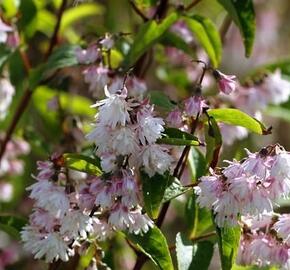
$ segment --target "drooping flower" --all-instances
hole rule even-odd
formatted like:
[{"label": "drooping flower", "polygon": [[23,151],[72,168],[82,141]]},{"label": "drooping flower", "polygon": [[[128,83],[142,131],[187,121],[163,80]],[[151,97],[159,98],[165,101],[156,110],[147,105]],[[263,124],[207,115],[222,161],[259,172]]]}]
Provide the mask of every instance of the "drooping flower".
[{"label": "drooping flower", "polygon": [[203,109],[207,107],[207,106],[204,99],[200,96],[193,96],[185,100],[184,104],[185,106],[185,113],[189,116],[196,117],[202,113]]},{"label": "drooping flower", "polygon": [[215,70],[214,69],[213,74],[217,81],[218,85],[220,91],[225,94],[228,95],[235,91],[237,86],[236,77],[235,75],[226,75],[221,72],[217,70]]},{"label": "drooping flower", "polygon": [[81,47],[77,47],[75,51],[76,56],[78,63],[83,64],[88,64],[93,63],[97,60],[99,56],[99,52],[96,46],[95,45],[91,45],[93,46],[90,46],[86,49],[82,49]]},{"label": "drooping flower", "polygon": [[144,170],[151,178],[155,173],[164,174],[168,169],[169,171],[173,161],[173,158],[168,154],[167,149],[161,146],[156,144],[151,144],[153,145],[149,145],[145,146],[140,154],[139,159],[139,164],[144,166]]}]

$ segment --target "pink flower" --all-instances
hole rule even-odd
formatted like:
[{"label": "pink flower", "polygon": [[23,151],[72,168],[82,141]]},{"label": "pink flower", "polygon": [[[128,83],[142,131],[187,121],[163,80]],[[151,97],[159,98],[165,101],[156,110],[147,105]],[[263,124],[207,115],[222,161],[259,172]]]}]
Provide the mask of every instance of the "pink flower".
[{"label": "pink flower", "polygon": [[205,102],[204,99],[200,96],[194,96],[185,100],[184,104],[185,106],[185,113],[189,116],[197,117],[197,115],[199,115],[202,113],[203,109],[208,107]]},{"label": "pink flower", "polygon": [[225,94],[228,95],[236,90],[237,85],[236,80],[236,76],[234,75],[226,75],[217,70],[215,70],[214,69],[213,74],[216,79],[218,83],[219,90]]},{"label": "pink flower", "polygon": [[76,48],[75,52],[77,60],[80,64],[88,64],[93,63],[97,60],[99,56],[99,52],[97,47],[95,45],[91,45],[93,46],[89,46],[87,49],[83,49],[79,47],[77,48]]},{"label": "pink flower", "polygon": [[178,128],[182,127],[183,124],[182,113],[177,107],[176,109],[170,112],[167,117],[166,120],[169,124],[169,125],[173,127]]}]

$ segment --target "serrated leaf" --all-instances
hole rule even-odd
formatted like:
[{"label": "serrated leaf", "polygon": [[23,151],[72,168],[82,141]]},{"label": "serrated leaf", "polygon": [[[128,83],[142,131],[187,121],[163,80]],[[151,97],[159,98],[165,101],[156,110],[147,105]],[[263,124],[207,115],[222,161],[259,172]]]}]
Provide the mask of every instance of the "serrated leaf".
[{"label": "serrated leaf", "polygon": [[166,17],[162,22],[158,23],[154,20],[151,20],[142,25],[139,31],[136,36],[128,54],[125,60],[125,67],[129,68],[134,65],[137,60],[149,49],[156,43],[157,43],[162,36],[171,25],[178,19],[178,15],[176,13],[172,13]]},{"label": "serrated leaf", "polygon": [[176,249],[178,266],[178,270],[207,270],[210,264],[213,254],[214,248],[212,242],[206,241],[194,243],[185,237],[187,236],[178,233],[176,237]]},{"label": "serrated leaf", "polygon": [[146,255],[162,270],[174,270],[172,261],[166,240],[166,239],[160,230],[155,226],[149,230],[146,234],[141,235],[127,234],[127,238],[133,243]]},{"label": "serrated leaf", "polygon": [[144,203],[144,207],[147,213],[151,218],[156,219],[158,215],[159,211],[160,205],[162,202],[165,192],[166,189],[173,180],[173,178],[167,173],[163,175],[158,174],[156,173],[153,177],[149,177],[145,172],[141,171],[141,175],[142,187]]},{"label": "serrated leaf", "polygon": [[186,23],[189,28],[194,34],[200,43],[207,53],[211,61],[213,66],[216,67],[219,65],[221,59],[222,47],[221,40],[218,32],[213,22],[208,18],[203,17],[199,15],[195,15],[191,17],[183,17]]},{"label": "serrated leaf", "polygon": [[217,122],[221,122],[232,125],[245,127],[248,130],[261,135],[265,135],[270,133],[270,131],[260,122],[256,119],[245,113],[237,109],[225,108],[221,108],[223,109],[211,109],[207,111],[209,115],[213,117]]},{"label": "serrated leaf", "polygon": [[100,164],[98,159],[96,159],[86,156],[79,154],[67,153],[63,154],[63,155],[65,163],[65,166],[71,169],[79,171],[89,173],[87,174],[99,176],[103,174],[102,170],[100,168]]},{"label": "serrated leaf", "polygon": [[222,228],[216,227],[216,230],[218,238],[219,251],[221,260],[222,270],[231,270],[236,258],[237,252],[238,250],[241,231],[240,227],[227,228],[227,227]]},{"label": "serrated leaf", "polygon": [[201,144],[198,139],[198,138],[191,134],[180,130],[176,128],[165,128],[165,130],[163,133],[164,137],[161,138],[157,140],[157,143],[161,144],[176,145],[183,145],[194,146],[198,146]]},{"label": "serrated leaf", "polygon": [[9,214],[2,214],[4,213],[0,214],[0,229],[4,231],[14,238],[16,239],[20,239],[20,232],[22,228],[27,222],[27,220],[21,217]]},{"label": "serrated leaf", "polygon": [[254,5],[252,0],[244,0],[240,1],[234,0],[217,0],[227,11],[239,29],[243,38],[246,56],[249,57],[251,53],[253,47],[255,34],[256,25],[255,20],[255,14]]},{"label": "serrated leaf", "polygon": [[164,203],[173,199],[179,196],[192,189],[193,188],[183,186],[177,178],[174,178],[173,182],[168,186],[167,187],[164,194],[162,201],[162,203]]}]

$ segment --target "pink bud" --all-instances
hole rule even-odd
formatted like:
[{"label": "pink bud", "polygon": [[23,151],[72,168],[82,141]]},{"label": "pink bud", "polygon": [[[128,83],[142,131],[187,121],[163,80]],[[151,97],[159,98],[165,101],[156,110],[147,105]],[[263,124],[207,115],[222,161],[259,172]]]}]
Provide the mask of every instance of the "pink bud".
[{"label": "pink bud", "polygon": [[214,70],[213,74],[215,77],[218,83],[219,90],[225,94],[228,95],[236,90],[237,84],[235,80],[236,80],[236,76],[234,75],[226,75],[217,70]]}]

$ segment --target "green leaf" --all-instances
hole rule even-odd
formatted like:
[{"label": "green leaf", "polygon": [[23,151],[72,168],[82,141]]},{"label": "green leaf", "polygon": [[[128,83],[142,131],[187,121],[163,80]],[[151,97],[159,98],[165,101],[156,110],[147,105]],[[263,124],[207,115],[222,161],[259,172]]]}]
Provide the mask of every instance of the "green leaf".
[{"label": "green leaf", "polygon": [[208,241],[199,242],[195,244],[179,232],[176,237],[176,249],[178,266],[178,270],[207,270],[210,264],[213,254],[214,248],[212,243]]},{"label": "green leaf", "polygon": [[25,34],[29,37],[30,37],[35,33],[37,21],[36,18],[37,12],[37,8],[33,0],[26,0],[20,2],[19,10],[21,14],[20,19],[18,22],[19,26],[20,29],[25,30]]},{"label": "green leaf", "polygon": [[4,13],[7,18],[11,18],[15,16],[17,12],[19,3],[19,1],[15,0],[2,0],[0,3],[1,7],[4,12]]},{"label": "green leaf", "polygon": [[290,122],[290,108],[284,107],[283,106],[283,105],[278,106],[274,105],[269,105],[265,112],[268,115],[282,119],[285,121]]},{"label": "green leaf", "polygon": [[180,130],[176,128],[165,128],[165,130],[163,133],[165,136],[157,140],[157,143],[161,144],[176,145],[180,145],[197,146],[201,145],[201,144],[198,139],[198,138],[191,134]]},{"label": "green leaf", "polygon": [[217,0],[227,11],[239,29],[243,38],[246,56],[249,57],[251,53],[253,46],[254,42],[256,25],[255,20],[255,12],[253,2],[252,0],[244,0],[240,1],[234,0]]},{"label": "green leaf", "polygon": [[0,229],[4,231],[14,238],[16,239],[20,239],[20,232],[22,228],[27,222],[27,220],[21,217],[9,214],[2,214],[4,213],[0,214]]},{"label": "green leaf", "polygon": [[222,49],[221,40],[218,32],[213,22],[208,18],[203,17],[199,15],[195,15],[191,17],[183,17],[186,23],[189,28],[195,35],[198,40],[207,53],[211,61],[213,66],[216,67],[219,65],[221,59]]},{"label": "green leaf", "polygon": [[209,116],[208,122],[208,126],[205,127],[205,131],[206,151],[206,160],[209,167],[215,168],[218,162],[219,155],[220,149],[222,145],[222,139],[221,135],[220,130],[215,119],[211,116]]},{"label": "green leaf", "polygon": [[175,107],[172,102],[171,102],[169,98],[164,92],[158,91],[152,91],[150,94],[150,102],[155,105],[160,107],[160,108],[164,109],[168,111],[173,110]]},{"label": "green leaf", "polygon": [[33,89],[40,83],[48,77],[52,75],[56,70],[67,67],[73,66],[78,64],[75,53],[76,45],[71,45],[67,44],[57,48],[51,55],[48,59],[45,64],[39,66],[31,71],[30,74],[29,80],[30,88]]},{"label": "green leaf", "polygon": [[192,48],[180,37],[174,33],[169,31],[167,31],[163,36],[161,40],[161,43],[164,45],[174,47],[181,50],[191,56],[192,56],[193,52]]},{"label": "green leaf", "polygon": [[282,59],[279,61],[275,61],[277,62],[267,64],[260,67],[258,67],[256,72],[253,73],[256,73],[257,71],[266,70],[273,72],[278,69],[280,70],[283,75],[290,76],[290,59],[288,56],[286,59]]},{"label": "green leaf", "polygon": [[178,15],[176,13],[172,13],[166,17],[161,23],[157,23],[155,20],[151,20],[142,25],[139,31],[136,36],[129,52],[125,60],[125,67],[129,68],[134,65],[137,60],[158,41],[169,27],[178,19]]},{"label": "green leaf", "polygon": [[173,182],[167,187],[164,193],[163,200],[162,198],[162,203],[169,201],[179,196],[192,189],[193,188],[183,186],[177,178],[174,178]]},{"label": "green leaf", "polygon": [[100,4],[94,3],[83,3],[81,4],[66,10],[63,15],[61,22],[60,31],[60,33],[64,33],[65,30],[70,26],[76,22],[81,22],[79,21],[90,16],[95,16],[103,14],[104,10],[104,9]]},{"label": "green leaf", "polygon": [[165,191],[168,186],[173,180],[171,176],[167,173],[163,175],[158,174],[156,173],[153,177],[149,177],[145,172],[141,171],[141,175],[142,187],[144,203],[144,207],[147,213],[151,218],[156,219],[158,215],[159,211],[159,208],[164,196]]},{"label": "green leaf", "polygon": [[8,47],[3,44],[0,44],[0,72],[1,72],[4,65],[9,57],[11,53],[11,51]]},{"label": "green leaf", "polygon": [[266,128],[263,124],[256,119],[245,113],[237,109],[225,108],[221,108],[223,109],[211,109],[207,111],[210,116],[214,117],[214,118],[217,122],[221,122],[232,125],[245,127],[248,130],[261,135],[266,135],[270,133],[270,130]]},{"label": "green leaf", "polygon": [[189,166],[191,173],[191,175],[194,183],[195,182],[199,179],[197,178],[199,178],[205,174],[206,168],[206,162],[205,158],[201,152],[197,149],[192,147],[188,158]]},{"label": "green leaf", "polygon": [[239,245],[239,243],[241,231],[240,227],[227,228],[227,227],[222,228],[216,227],[216,230],[218,238],[219,251],[221,260],[222,270],[231,270],[236,258],[237,252]]},{"label": "green leaf", "polygon": [[214,230],[214,228],[212,220],[211,212],[205,208],[200,208],[197,203],[196,200],[197,197],[194,191],[193,191],[191,195],[188,199],[185,206],[185,215],[187,234],[188,234],[190,238],[195,237],[197,237],[211,230]]},{"label": "green leaf", "polygon": [[146,255],[162,270],[174,270],[172,261],[166,240],[166,239],[160,230],[155,226],[150,229],[147,233],[142,235],[140,234],[136,235],[132,234],[127,234],[128,239],[133,243]]},{"label": "green leaf", "polygon": [[79,171],[89,173],[87,174],[99,176],[103,174],[102,170],[100,168],[100,164],[98,159],[96,159],[79,154],[66,153],[62,156],[64,156],[65,164],[68,168]]}]

